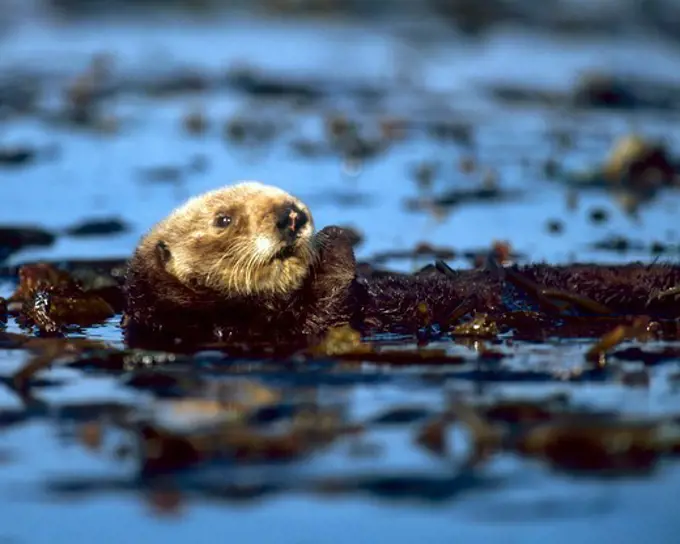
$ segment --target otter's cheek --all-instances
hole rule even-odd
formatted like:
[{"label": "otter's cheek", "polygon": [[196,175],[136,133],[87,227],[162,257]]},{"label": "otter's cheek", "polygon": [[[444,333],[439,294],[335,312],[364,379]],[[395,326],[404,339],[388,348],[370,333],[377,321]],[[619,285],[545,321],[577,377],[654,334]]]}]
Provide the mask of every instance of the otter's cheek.
[{"label": "otter's cheek", "polygon": [[268,256],[273,253],[274,249],[274,245],[270,238],[260,235],[255,238],[254,242],[255,250],[258,255],[264,256]]}]

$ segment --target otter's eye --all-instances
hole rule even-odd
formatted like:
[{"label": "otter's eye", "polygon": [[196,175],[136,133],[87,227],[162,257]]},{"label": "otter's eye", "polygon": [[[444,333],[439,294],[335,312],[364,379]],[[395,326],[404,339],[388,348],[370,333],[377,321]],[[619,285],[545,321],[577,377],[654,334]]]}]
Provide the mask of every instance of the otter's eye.
[{"label": "otter's eye", "polygon": [[214,225],[219,228],[224,228],[228,227],[231,223],[232,220],[231,217],[226,215],[221,214],[217,216],[216,217],[214,221]]}]

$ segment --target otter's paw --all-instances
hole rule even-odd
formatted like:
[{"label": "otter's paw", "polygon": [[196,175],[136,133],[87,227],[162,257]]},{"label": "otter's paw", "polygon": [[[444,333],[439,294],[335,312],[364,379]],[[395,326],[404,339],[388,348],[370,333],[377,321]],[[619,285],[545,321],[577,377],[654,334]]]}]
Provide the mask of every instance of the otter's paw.
[{"label": "otter's paw", "polygon": [[356,235],[351,230],[336,226],[326,226],[317,233],[317,239],[325,244],[339,244],[353,248],[356,242]]},{"label": "otter's paw", "polygon": [[353,248],[353,238],[350,232],[340,227],[328,226],[317,233],[318,251],[318,259],[315,269],[318,286],[328,288],[348,285],[356,276],[356,263]]}]

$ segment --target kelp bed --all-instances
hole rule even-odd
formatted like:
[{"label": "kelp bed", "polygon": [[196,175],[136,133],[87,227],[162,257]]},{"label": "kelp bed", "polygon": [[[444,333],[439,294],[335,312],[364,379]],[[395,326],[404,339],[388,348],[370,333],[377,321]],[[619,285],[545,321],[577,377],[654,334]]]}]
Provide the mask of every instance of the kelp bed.
[{"label": "kelp bed", "polygon": [[[168,400],[174,408],[205,421],[186,432],[173,432],[129,406],[93,406],[89,417],[87,405],[78,412],[89,439],[97,443],[106,423],[121,426],[136,437],[140,475],[148,478],[218,459],[242,462],[293,461],[350,436],[361,437],[375,421],[352,421],[317,400],[285,403],[266,383],[273,376],[292,385],[306,381],[308,386],[365,380],[364,371],[369,379],[390,379],[389,369],[414,369],[419,380],[453,378],[485,383],[499,381],[617,381],[634,387],[649,387],[649,369],[679,357],[680,349],[674,345],[658,346],[658,339],[678,339],[680,323],[677,319],[655,321],[648,316],[553,315],[517,309],[491,318],[462,304],[447,323],[423,328],[416,338],[367,339],[347,326],[329,330],[325,337],[304,347],[262,343],[192,345],[190,352],[170,344],[161,351],[119,348],[86,338],[69,338],[70,334],[117,316],[124,308],[122,290],[126,262],[113,262],[22,265],[18,270],[19,286],[2,307],[27,333],[0,332],[1,348],[33,354],[22,367],[2,380],[25,404],[25,410],[2,412],[8,426],[48,414],[47,405],[36,398],[42,389],[59,385],[41,375],[55,365],[118,376],[125,385]],[[449,424],[465,424],[472,435],[468,470],[479,465],[492,453],[506,449],[518,454],[537,457],[562,470],[626,473],[651,470],[660,458],[680,452],[680,419],[666,417],[658,421],[630,421],[620,414],[591,412],[569,406],[568,397],[559,396],[557,408],[551,408],[555,399],[495,401],[481,408],[471,398],[464,401],[453,396],[436,411],[410,407],[388,410],[378,421],[404,424],[420,422],[415,443],[441,457],[448,454],[446,434]],[[579,337],[610,329],[581,355],[572,367],[519,372],[506,365],[518,352],[510,347],[516,340],[535,343],[552,339]],[[562,310],[554,301],[567,303],[566,312],[573,307],[598,310],[600,305],[578,294],[545,290],[508,268],[508,277],[524,290],[523,301],[553,305],[553,310]],[[453,355],[444,346],[432,347],[447,341],[474,344],[474,355]],[[211,376],[224,380],[225,392],[212,392]],[[231,384],[228,378],[259,376],[265,383],[238,380]],[[625,363],[640,362],[636,370],[626,370]],[[242,386],[248,401],[233,400],[241,395]],[[523,332],[518,340],[513,333],[518,328]],[[620,346],[629,339],[636,344]]]},{"label": "kelp bed", "polygon": [[[417,79],[427,61],[396,60],[410,76],[396,81],[338,77],[330,65],[313,76],[235,63],[225,70],[166,62],[135,69],[109,53],[95,55],[75,73],[20,63],[5,67],[0,82],[0,125],[24,138],[0,137],[0,175],[8,220],[0,228],[0,380],[3,386],[0,408],[0,488],[20,501],[58,498],[88,504],[109,496],[143,497],[158,514],[177,514],[185,505],[220,503],[222,516],[231,506],[306,497],[331,501],[377,499],[395,509],[395,502],[457,505],[479,498],[478,511],[505,491],[532,486],[537,471],[546,471],[550,482],[594,482],[606,489],[614,481],[673,482],[680,445],[680,326],[678,320],[642,315],[597,317],[598,307],[580,293],[548,290],[514,273],[509,264],[535,261],[676,262],[680,249],[674,215],[678,202],[677,84],[650,78],[604,73],[575,78],[567,90],[548,91],[523,81],[482,83],[443,96]],[[392,335],[360,339],[352,329],[338,328],[308,347],[206,344],[197,350],[168,349],[149,351],[124,346],[119,326],[125,263],[142,231],[186,196],[246,176],[281,185],[307,200],[321,226],[331,223],[353,228],[361,275],[433,269],[448,275],[452,269],[507,266],[505,280],[523,294],[526,305],[498,322],[463,305],[445,327],[426,327],[414,337]],[[541,503],[546,488],[537,485],[535,510],[508,517],[537,519],[605,508],[622,518],[628,513],[583,499],[581,487],[562,501]],[[35,476],[38,494],[12,479],[14,465]],[[668,306],[680,302],[678,288],[648,293]],[[34,470],[43,447],[58,469],[49,474]],[[111,178],[90,161],[99,152],[107,173],[116,163],[121,171]],[[553,316],[546,323],[534,319],[536,308]],[[518,336],[511,324],[532,324]],[[169,147],[156,155],[159,139]],[[106,469],[92,472],[91,461]]]},{"label": "kelp bed", "polygon": [[[458,496],[462,486],[482,485],[485,465],[496,455],[509,454],[540,461],[557,472],[613,477],[650,474],[662,460],[673,460],[680,452],[680,416],[672,413],[643,418],[615,410],[594,409],[574,403],[567,390],[534,398],[499,398],[485,392],[495,384],[512,383],[534,384],[617,383],[626,388],[650,388],[652,373],[679,359],[679,320],[654,320],[648,316],[613,317],[568,315],[572,309],[598,310],[598,305],[582,295],[543,289],[510,269],[505,270],[512,285],[524,292],[522,300],[568,313],[558,316],[519,310],[496,316],[503,324],[463,306],[446,326],[425,327],[416,337],[363,338],[348,326],[330,330],[324,338],[303,348],[276,344],[212,344],[181,351],[171,344],[161,351],[131,349],[87,337],[83,329],[119,316],[124,306],[122,290],[126,261],[29,263],[2,271],[18,282],[15,292],[2,305],[4,322],[11,316],[24,332],[0,332],[0,347],[9,353],[19,351],[30,356],[17,370],[1,380],[22,407],[0,411],[0,419],[5,430],[50,417],[69,427],[69,435],[94,454],[134,460],[135,476],[132,480],[112,482],[73,479],[48,483],[48,491],[62,496],[116,488],[136,488],[150,493],[161,509],[175,509],[182,493],[190,491],[240,501],[293,490],[316,494],[368,493],[381,496],[444,500]],[[411,445],[436,458],[452,460],[455,468],[427,476],[403,473],[326,475],[290,480],[284,467],[303,462],[341,442],[361,451],[371,434],[382,427],[411,429]],[[51,405],[42,398],[45,392],[64,384],[46,372],[56,367],[73,369],[86,374],[113,377],[124,387],[147,394],[155,401],[150,404],[103,402]],[[403,381],[444,391],[437,403],[394,405],[368,417],[356,418],[327,391]],[[186,487],[174,477],[218,462],[230,467],[280,466],[276,473],[262,472],[254,482],[231,477]],[[591,336],[596,330],[608,332],[567,356],[563,347],[549,346],[563,338]],[[508,258],[508,248],[495,246],[486,257],[495,263]],[[446,385],[458,381],[475,385],[475,391],[446,391]],[[116,432],[125,438],[114,446],[107,446],[107,436]],[[669,389],[674,389],[678,373],[665,374]],[[542,363],[533,351],[556,360],[556,364]],[[468,439],[453,438],[453,429],[466,430]],[[364,263],[362,273],[385,274]],[[528,356],[539,362],[518,365],[516,360]],[[434,266],[453,273],[442,260]],[[370,448],[359,455],[380,456]],[[523,334],[518,339],[512,333],[518,325]],[[676,297],[675,290],[661,295]]]}]

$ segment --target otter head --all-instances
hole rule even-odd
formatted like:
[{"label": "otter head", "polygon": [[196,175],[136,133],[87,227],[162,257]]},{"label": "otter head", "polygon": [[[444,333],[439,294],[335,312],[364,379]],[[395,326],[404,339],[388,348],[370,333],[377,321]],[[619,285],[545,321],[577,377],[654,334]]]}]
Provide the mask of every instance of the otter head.
[{"label": "otter head", "polygon": [[193,197],[154,227],[141,243],[139,251],[145,254],[186,286],[211,288],[227,296],[287,293],[299,288],[316,256],[313,218],[306,205],[282,189],[257,182],[242,182]]}]

